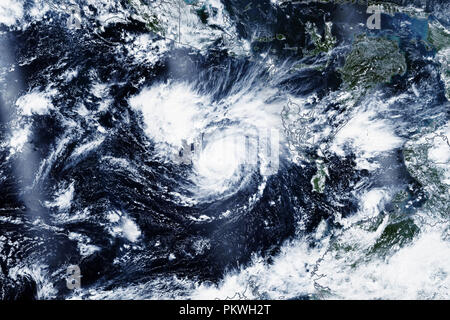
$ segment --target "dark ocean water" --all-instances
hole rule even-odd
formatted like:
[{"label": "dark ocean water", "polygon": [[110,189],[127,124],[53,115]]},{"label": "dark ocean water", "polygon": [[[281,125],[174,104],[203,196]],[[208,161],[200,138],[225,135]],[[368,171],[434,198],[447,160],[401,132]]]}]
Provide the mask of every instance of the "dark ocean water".
[{"label": "dark ocean water", "polygon": [[[329,171],[324,193],[312,191],[311,180],[315,173],[319,142],[331,144],[331,136],[303,149],[304,159],[293,163],[285,140],[280,149],[280,166],[275,174],[266,177],[253,167],[238,171],[241,178],[227,186],[227,191],[197,198],[193,165],[177,164],[160,155],[161,146],[147,135],[148,126],[159,126],[158,122],[149,123],[139,110],[130,106],[130,100],[147,88],[168,84],[168,91],[179,84],[191,88],[197,95],[210,97],[209,104],[202,106],[213,112],[223,104],[225,114],[234,110],[226,101],[242,90],[244,95],[274,89],[263,101],[283,105],[286,95],[301,98],[315,93],[319,100],[341,90],[342,82],[338,69],[343,66],[343,56],[350,51],[353,35],[364,29],[365,14],[361,7],[315,4],[274,8],[269,1],[261,1],[260,8],[243,13],[246,3],[238,1],[223,1],[225,7],[236,24],[239,37],[249,39],[256,25],[270,33],[285,35],[287,40],[258,44],[260,52],[270,52],[269,56],[250,59],[231,55],[218,42],[203,51],[173,43],[151,65],[134,59],[124,36],[138,37],[149,32],[144,23],[132,19],[128,22],[110,24],[100,33],[89,23],[79,30],[67,30],[65,16],[49,11],[46,18],[33,22],[18,31],[2,25],[0,35],[1,69],[14,67],[0,77],[0,141],[2,145],[0,152],[0,237],[0,298],[8,299],[65,298],[73,293],[66,287],[65,272],[68,265],[80,265],[83,290],[100,288],[105,292],[175,277],[198,283],[219,283],[226,274],[250,264],[254,254],[270,265],[286,241],[304,238],[313,249],[316,245],[313,235],[322,220],[327,222],[327,233],[344,228],[336,216],[344,218],[354,215],[360,207],[359,196],[363,191],[378,187],[400,189],[411,186],[408,191],[415,204],[409,215],[421,206],[423,191],[406,170],[400,148],[395,148],[373,160],[383,164],[383,170],[370,171],[358,167],[352,150],[340,157],[328,149],[322,157]],[[379,32],[396,34],[401,51],[407,53],[408,72],[377,88],[384,100],[408,95],[383,114],[386,119],[397,119],[396,134],[405,140],[431,124],[445,124],[445,94],[435,63],[425,62],[425,56],[434,57],[423,44],[411,43],[412,38],[425,39],[424,25],[415,21],[411,32],[399,33],[399,22],[410,18],[397,16],[388,22],[392,29]],[[324,57],[303,57],[301,52],[291,53],[284,49],[285,43],[307,49],[313,45],[300,21],[313,21],[322,35],[325,31],[325,22],[333,22],[332,34],[337,39],[336,50],[331,53],[327,66],[321,71],[305,68],[297,72],[287,72],[296,60],[311,66]],[[51,108],[45,113],[26,116],[17,113],[16,102],[19,97],[34,90],[50,92]],[[340,118],[351,115],[341,104],[325,99],[322,116],[327,126],[338,128]],[[12,128],[29,128],[28,138],[21,151],[13,154],[7,146]],[[211,122],[205,127],[217,132],[246,128],[244,123],[232,118]],[[168,281],[154,287],[155,293],[179,290],[176,284]],[[411,95],[408,91],[413,83],[422,89],[420,98]],[[264,64],[270,57],[279,68],[275,75]],[[57,196],[66,193],[67,204],[55,205]],[[106,85],[100,95],[92,88],[98,83]],[[96,247],[93,251],[83,255],[82,245]],[[181,202],[179,196],[201,200],[191,203]],[[415,102],[419,99],[424,103],[419,110]],[[258,194],[253,204],[248,200]],[[136,298],[146,296],[136,292]],[[348,33],[348,25],[355,27]],[[389,211],[389,202],[383,210]]]}]

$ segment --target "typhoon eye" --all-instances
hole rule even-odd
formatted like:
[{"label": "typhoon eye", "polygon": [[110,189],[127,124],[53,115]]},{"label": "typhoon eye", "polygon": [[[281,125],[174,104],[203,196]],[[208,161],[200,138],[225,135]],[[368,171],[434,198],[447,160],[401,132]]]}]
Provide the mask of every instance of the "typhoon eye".
[{"label": "typhoon eye", "polygon": [[[418,1],[208,0],[33,0],[0,0],[0,300],[67,299],[201,299],[292,299],[450,299],[450,216],[450,135],[449,112],[450,88],[450,7],[447,0]],[[188,302],[181,307],[177,316],[214,316],[228,314],[259,314],[255,303],[235,303],[222,310]],[[264,308],[266,314],[277,308]]]}]

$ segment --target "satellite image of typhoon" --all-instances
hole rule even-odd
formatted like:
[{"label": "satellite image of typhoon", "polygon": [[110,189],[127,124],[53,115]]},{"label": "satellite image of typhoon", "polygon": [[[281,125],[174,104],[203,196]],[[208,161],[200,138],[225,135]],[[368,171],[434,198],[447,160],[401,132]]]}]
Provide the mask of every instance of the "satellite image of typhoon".
[{"label": "satellite image of typhoon", "polygon": [[109,299],[285,299],[300,300],[357,299],[450,299],[450,0],[291,0],[0,0],[0,300]]}]

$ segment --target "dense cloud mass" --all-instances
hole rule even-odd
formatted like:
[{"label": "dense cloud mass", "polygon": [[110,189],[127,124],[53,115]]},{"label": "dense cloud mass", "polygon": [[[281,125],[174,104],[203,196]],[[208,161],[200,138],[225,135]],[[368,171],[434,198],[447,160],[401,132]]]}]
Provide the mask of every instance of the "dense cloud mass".
[{"label": "dense cloud mass", "polygon": [[446,0],[420,1],[393,0],[364,3],[345,1],[132,0],[124,1],[80,0],[29,1],[1,0],[0,11],[0,299],[178,299],[449,299],[450,275],[450,102],[450,8]]}]

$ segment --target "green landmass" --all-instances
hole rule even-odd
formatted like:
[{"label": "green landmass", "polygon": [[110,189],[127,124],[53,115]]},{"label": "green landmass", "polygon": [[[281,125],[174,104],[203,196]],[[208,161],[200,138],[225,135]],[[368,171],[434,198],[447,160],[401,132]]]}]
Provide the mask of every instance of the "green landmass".
[{"label": "green landmass", "polygon": [[449,101],[450,99],[450,32],[436,20],[432,20],[434,21],[429,22],[428,35],[427,41],[435,48],[436,52],[436,58],[439,62],[441,66],[441,77],[444,83],[446,90],[446,96]]},{"label": "green landmass", "polygon": [[407,244],[411,242],[414,237],[418,234],[420,230],[415,224],[411,218],[409,218],[401,221],[392,223],[387,225],[383,231],[381,235],[371,249],[370,253],[378,252],[382,255],[396,246],[397,248],[402,247]]},{"label": "green landmass", "polygon": [[427,39],[429,43],[433,45],[437,51],[450,47],[450,32],[445,29],[438,21],[434,20],[428,23],[428,35]]},{"label": "green landmass", "polygon": [[[450,213],[450,196],[448,192],[450,185],[444,182],[445,173],[443,168],[438,167],[434,162],[429,159],[428,155],[429,149],[433,146],[427,142],[420,143],[416,142],[414,143],[409,143],[403,151],[404,161],[407,169],[413,178],[421,184],[427,195],[427,200],[422,207],[434,214],[438,214],[445,217]],[[437,136],[432,139],[441,139],[441,137]]]},{"label": "green landmass", "polygon": [[317,55],[323,52],[326,53],[333,49],[336,44],[336,38],[332,36],[331,30],[332,24],[330,21],[325,24],[325,32],[323,38],[320,33],[319,33],[315,24],[308,21],[305,25],[305,30],[306,34],[310,37],[313,44],[315,48],[310,51],[304,51],[305,56],[311,55],[312,56]]},{"label": "green landmass", "polygon": [[134,8],[136,12],[136,16],[145,23],[148,30],[157,33],[164,35],[165,33],[164,29],[161,24],[157,16],[153,13],[151,11],[147,4],[141,0],[128,0],[128,2],[132,8]]},{"label": "green landmass", "polygon": [[340,70],[343,81],[349,88],[353,89],[360,88],[365,89],[373,87],[381,83],[388,83],[394,75],[403,74],[407,68],[405,57],[400,51],[397,42],[383,38],[368,37],[364,34],[357,37],[354,42],[351,52],[346,57],[345,65]]},{"label": "green landmass", "polygon": [[316,165],[317,169],[317,173],[312,177],[311,182],[313,189],[314,192],[323,193],[325,186],[326,178],[329,174],[328,175],[328,170],[326,166],[323,162],[317,160]]}]

